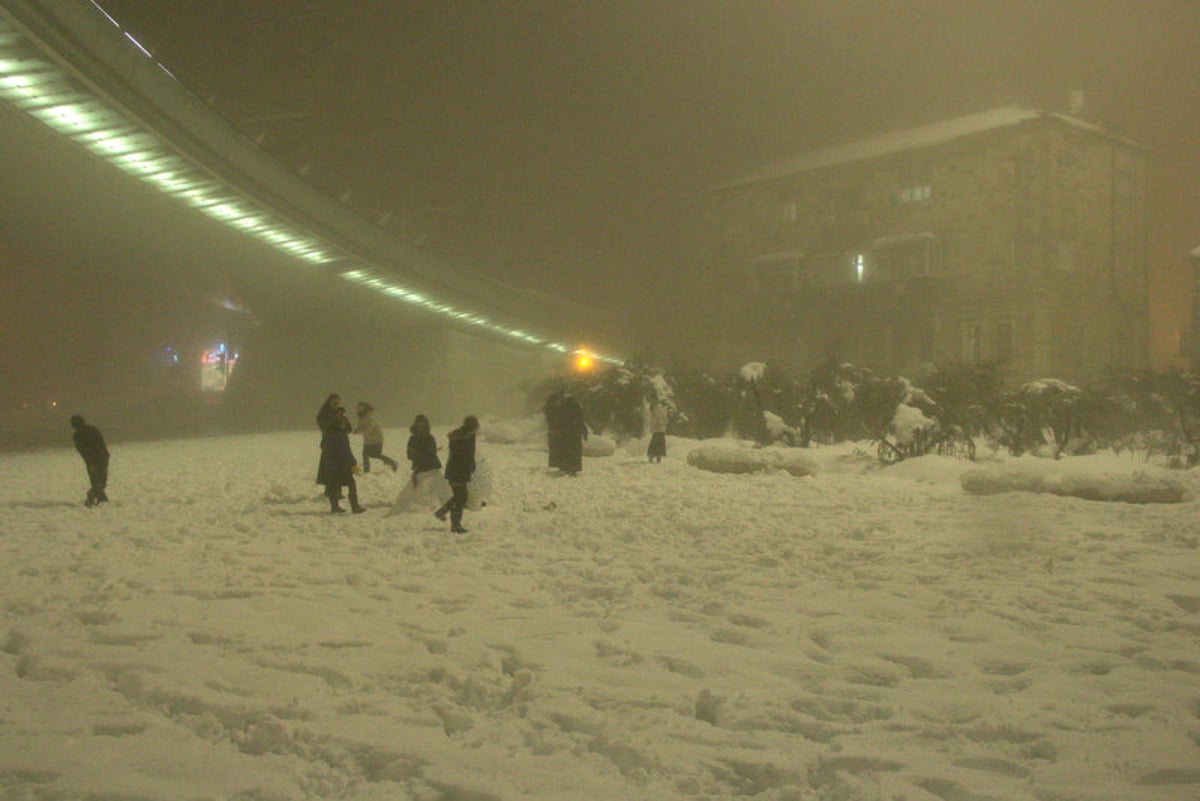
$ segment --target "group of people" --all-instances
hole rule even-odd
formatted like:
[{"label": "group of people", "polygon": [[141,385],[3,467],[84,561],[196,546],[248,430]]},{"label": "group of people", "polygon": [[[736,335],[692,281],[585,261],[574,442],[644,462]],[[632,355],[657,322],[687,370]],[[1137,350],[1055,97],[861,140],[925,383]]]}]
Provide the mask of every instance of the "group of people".
[{"label": "group of people", "polygon": [[[324,486],[331,513],[346,513],[341,504],[344,487],[352,514],[367,511],[359,502],[355,475],[360,469],[350,444],[349,435],[354,432],[363,436],[361,472],[369,474],[373,457],[397,472],[399,462],[383,453],[384,437],[373,407],[364,401],[357,404],[358,426],[352,425],[338,393],[330,393],[315,417],[321,433],[320,452],[316,483]],[[560,389],[549,396],[543,408],[547,426],[549,467],[573,477],[582,470],[583,443],[589,435],[581,405],[575,397]],[[466,533],[461,520],[469,499],[468,486],[476,469],[475,444],[479,423],[476,417],[468,414],[462,425],[448,434],[448,454],[444,472],[452,496],[433,513],[441,521],[450,520],[452,533]],[[101,432],[78,414],[71,417],[74,445],[85,462],[90,484],[84,505],[90,507],[109,501],[106,490],[110,455]],[[406,455],[411,464],[413,488],[442,471],[438,445],[431,432],[430,421],[424,414],[418,414],[411,425]],[[649,410],[651,437],[647,455],[651,462],[661,462],[666,450],[667,413],[664,406],[652,397]]]},{"label": "group of people", "polygon": [[[345,487],[352,514],[366,511],[359,502],[355,475],[359,469],[348,436],[353,432],[363,435],[362,472],[370,472],[370,458],[378,459],[396,472],[399,463],[383,453],[383,433],[370,404],[361,401],[357,406],[358,427],[351,425],[338,393],[332,393],[318,410],[317,422],[321,432],[320,454],[316,483],[324,485],[332,514],[347,511],[339,504]],[[475,446],[479,423],[475,416],[468,415],[461,426],[448,434],[448,453],[443,475],[451,488],[451,497],[433,513],[442,522],[449,517],[452,533],[466,533],[461,520],[468,501],[468,485],[476,469]],[[419,413],[412,424],[406,454],[411,464],[413,485],[443,469],[428,417]]]},{"label": "group of people", "polygon": [[[583,443],[588,439],[589,432],[582,407],[576,398],[560,388],[549,395],[543,407],[547,430],[548,461],[550,469],[556,469],[571,477],[577,476],[582,468]],[[668,409],[654,396],[650,396],[648,403],[647,423],[651,433],[647,454],[648,460],[653,463],[660,463],[666,454],[666,433],[668,421]]]}]

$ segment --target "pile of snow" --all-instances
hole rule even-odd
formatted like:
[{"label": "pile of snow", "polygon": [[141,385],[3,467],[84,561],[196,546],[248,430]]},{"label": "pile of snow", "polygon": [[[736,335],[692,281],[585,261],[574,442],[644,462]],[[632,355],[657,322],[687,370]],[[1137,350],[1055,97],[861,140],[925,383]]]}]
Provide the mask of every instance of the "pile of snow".
[{"label": "pile of snow", "polygon": [[531,444],[538,443],[545,444],[547,435],[546,421],[541,413],[523,418],[515,419],[499,419],[485,418],[482,422],[477,440],[498,444]]},{"label": "pile of snow", "polygon": [[986,495],[1019,491],[1076,497],[1089,500],[1137,503],[1176,503],[1182,501],[1187,491],[1184,483],[1165,469],[1148,464],[1132,465],[1125,458],[1107,456],[1077,456],[1059,460],[1051,460],[1030,456],[964,471],[961,477],[962,488],[971,494]]},{"label": "pile of snow", "polygon": [[605,435],[595,434],[591,434],[583,443],[583,455],[587,457],[608,457],[613,455],[616,450],[616,442],[610,437]]},{"label": "pile of snow", "polygon": [[805,450],[797,448],[777,447],[755,448],[738,442],[721,441],[710,443],[704,443],[691,449],[687,456],[688,464],[700,469],[720,473],[741,474],[783,470],[795,476],[811,476],[819,472],[819,465]]}]

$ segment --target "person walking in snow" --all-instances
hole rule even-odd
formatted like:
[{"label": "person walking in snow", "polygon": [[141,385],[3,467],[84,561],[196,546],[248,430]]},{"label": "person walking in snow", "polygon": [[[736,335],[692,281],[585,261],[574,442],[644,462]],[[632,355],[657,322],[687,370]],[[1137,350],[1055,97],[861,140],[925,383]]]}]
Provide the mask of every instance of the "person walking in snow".
[{"label": "person walking in snow", "polygon": [[318,411],[317,422],[322,432],[320,461],[318,467],[316,482],[325,486],[325,494],[329,500],[331,513],[345,513],[340,504],[343,485],[347,488],[352,513],[361,513],[366,511],[359,503],[354,473],[357,465],[349,440],[349,434],[352,428],[338,394],[332,393]]},{"label": "person walking in snow", "polygon": [[452,533],[468,533],[461,525],[463,512],[468,502],[468,485],[476,468],[475,454],[476,448],[476,435],[480,424],[474,415],[468,415],[461,426],[448,434],[449,447],[445,470],[445,477],[450,484],[453,496],[434,513],[437,518],[444,521],[449,512]]},{"label": "person walking in snow", "polygon": [[90,485],[85,501],[85,507],[91,507],[108,501],[106,489],[110,455],[103,436],[97,427],[86,423],[83,417],[77,414],[69,419],[74,430],[73,439],[74,444],[84,461],[89,479]]},{"label": "person walking in snow", "polygon": [[649,462],[654,463],[660,463],[666,454],[666,431],[668,420],[668,416],[666,408],[657,397],[652,397],[649,402],[648,423],[651,435],[647,453]]},{"label": "person walking in snow", "polygon": [[398,462],[383,453],[384,435],[376,417],[374,408],[368,403],[360,400],[356,408],[358,424],[354,432],[363,436],[362,457],[362,473],[370,473],[370,459],[373,457],[385,463],[395,472],[398,468]]}]

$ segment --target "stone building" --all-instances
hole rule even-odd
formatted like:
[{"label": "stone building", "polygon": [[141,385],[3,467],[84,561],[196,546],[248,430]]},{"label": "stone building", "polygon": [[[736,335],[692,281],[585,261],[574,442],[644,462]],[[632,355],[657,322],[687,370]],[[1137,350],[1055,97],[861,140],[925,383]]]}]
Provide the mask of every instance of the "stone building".
[{"label": "stone building", "polygon": [[1110,367],[1147,367],[1149,335],[1146,240],[1146,150],[1078,118],[1016,107],[1006,107],[836,147],[763,168],[715,189],[706,200],[707,285],[715,301],[714,345],[728,368],[748,360],[773,361],[798,374],[831,359],[912,375],[930,363],[1002,360],[1009,383],[1044,376],[1085,383]]}]

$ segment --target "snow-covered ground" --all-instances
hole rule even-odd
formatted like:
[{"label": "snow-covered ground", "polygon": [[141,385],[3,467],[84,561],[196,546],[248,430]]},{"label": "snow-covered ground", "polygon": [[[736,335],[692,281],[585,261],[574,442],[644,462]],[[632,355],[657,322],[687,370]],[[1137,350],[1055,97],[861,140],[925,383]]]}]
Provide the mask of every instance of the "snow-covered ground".
[{"label": "snow-covered ground", "polygon": [[[663,465],[646,464],[642,443],[587,461],[579,479],[552,476],[538,442],[479,443],[494,477],[494,496],[457,538],[425,511],[384,516],[406,475],[374,471],[359,481],[367,514],[331,516],[315,484],[318,434],[295,433],[114,445],[108,506],[84,509],[84,466],[72,449],[0,455],[0,788],[5,799],[419,799],[423,801],[698,799],[753,798],[774,801],[1180,801],[1200,796],[1200,475],[1175,473],[1189,490],[1183,503],[1135,505],[1031,493],[967,494],[958,479],[970,464],[929,457],[883,469],[851,448],[813,449],[818,475],[713,473],[687,465],[688,442],[672,439]],[[386,451],[402,456],[405,431],[392,430]],[[1111,483],[1115,456],[1095,463]]]}]

